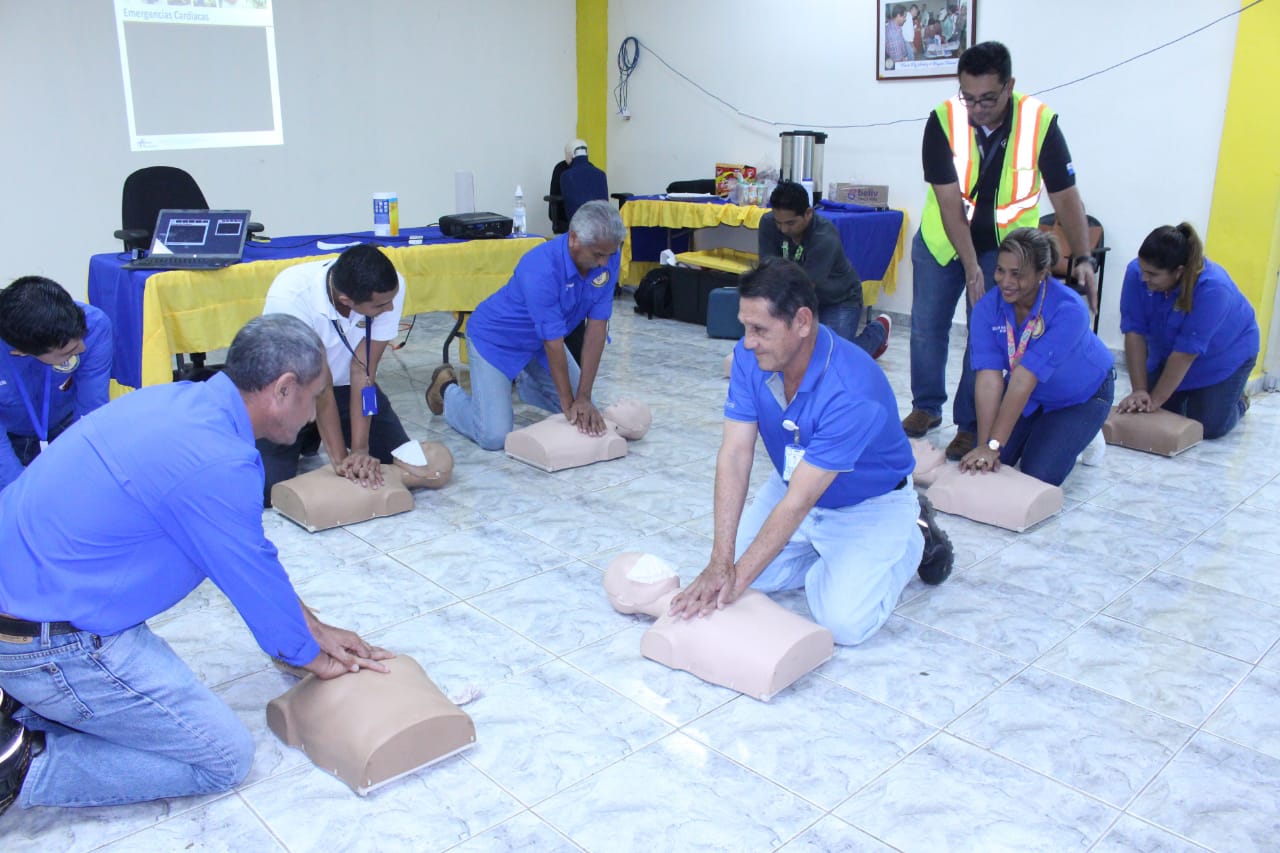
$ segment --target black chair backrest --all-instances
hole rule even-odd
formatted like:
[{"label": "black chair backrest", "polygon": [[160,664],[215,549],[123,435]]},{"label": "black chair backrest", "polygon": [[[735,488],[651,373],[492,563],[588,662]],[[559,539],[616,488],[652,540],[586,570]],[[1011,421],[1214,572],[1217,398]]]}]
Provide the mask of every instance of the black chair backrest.
[{"label": "black chair backrest", "polygon": [[698,179],[692,180],[673,181],[667,185],[666,193],[690,193],[713,194],[716,192],[716,181],[713,179]]},{"label": "black chair backrest", "polygon": [[[141,244],[140,248],[149,248],[151,233],[160,209],[208,209],[209,205],[194,178],[188,173],[180,168],[168,166],[152,166],[135,171],[125,179],[122,194],[122,229],[144,229],[149,236]],[[126,244],[126,251],[135,247]]]}]

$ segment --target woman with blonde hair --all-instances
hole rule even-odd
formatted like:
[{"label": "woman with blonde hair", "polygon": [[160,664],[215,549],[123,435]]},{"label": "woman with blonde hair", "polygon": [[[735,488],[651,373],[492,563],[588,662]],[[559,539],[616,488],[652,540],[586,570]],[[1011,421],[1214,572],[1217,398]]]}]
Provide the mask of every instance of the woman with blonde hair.
[{"label": "woman with blonde hair", "polygon": [[1176,226],[1166,225],[1154,229],[1142,243],[1137,258],[1127,266],[1121,298],[1121,323],[1132,392],[1118,404],[1123,412],[1152,412],[1163,408],[1202,422],[1206,439],[1226,435],[1249,407],[1244,389],[1259,353],[1260,335],[1253,308],[1221,266],[1204,257],[1203,241],[1188,222]]},{"label": "woman with blonde hair", "polygon": [[1078,293],[1048,273],[1060,255],[1052,237],[1034,228],[1019,228],[1009,233],[999,245],[994,277],[997,287],[990,290],[973,306],[969,330],[978,423],[977,446],[960,460],[961,470],[983,473],[997,470],[1001,464],[1018,464],[1022,472],[1054,485],[1061,485],[1081,454],[1098,433],[1109,412],[1114,397],[1114,358],[1092,329],[1088,307]]}]

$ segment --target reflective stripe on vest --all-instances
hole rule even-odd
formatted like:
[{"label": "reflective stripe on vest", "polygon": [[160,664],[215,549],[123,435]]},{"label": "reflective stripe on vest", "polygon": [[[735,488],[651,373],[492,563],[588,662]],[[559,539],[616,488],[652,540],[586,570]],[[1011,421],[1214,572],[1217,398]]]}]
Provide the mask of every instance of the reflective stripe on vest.
[{"label": "reflective stripe on vest", "polygon": [[[998,241],[1016,227],[1036,227],[1038,223],[1038,205],[1041,189],[1039,162],[1040,148],[1055,113],[1037,99],[1014,92],[1011,101],[1013,119],[1009,139],[1006,144],[994,211]],[[971,223],[974,213],[973,193],[978,180],[978,169],[981,159],[975,130],[968,122],[967,109],[959,97],[953,97],[935,110],[950,144],[967,220]],[[945,234],[935,194],[931,185],[928,190],[921,228],[923,239],[938,263],[945,266],[957,255]]]}]

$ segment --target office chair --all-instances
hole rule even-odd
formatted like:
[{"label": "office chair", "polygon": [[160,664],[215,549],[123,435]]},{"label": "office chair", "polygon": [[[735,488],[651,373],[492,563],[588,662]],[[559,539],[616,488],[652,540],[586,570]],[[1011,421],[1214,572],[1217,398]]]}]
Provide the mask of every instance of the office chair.
[{"label": "office chair", "polygon": [[[1074,289],[1074,281],[1070,279],[1071,250],[1064,231],[1056,221],[1056,215],[1051,213],[1040,217],[1039,230],[1051,234],[1057,242],[1059,251],[1062,256],[1050,272],[1056,278],[1065,282]],[[1097,276],[1099,311],[1093,320],[1093,332],[1097,332],[1100,319],[1103,284],[1106,254],[1111,249],[1104,245],[1104,229],[1100,221],[1091,215],[1087,215],[1088,238],[1091,248],[1090,252],[1098,264]]]},{"label": "office chair", "polygon": [[[152,166],[137,170],[126,178],[122,191],[122,227],[114,232],[114,236],[123,242],[125,251],[137,255],[151,246],[152,233],[159,211],[163,209],[179,209],[206,210],[210,207],[194,178],[184,170],[169,166]],[[260,233],[265,229],[260,223],[250,222],[247,227],[250,236]]]}]

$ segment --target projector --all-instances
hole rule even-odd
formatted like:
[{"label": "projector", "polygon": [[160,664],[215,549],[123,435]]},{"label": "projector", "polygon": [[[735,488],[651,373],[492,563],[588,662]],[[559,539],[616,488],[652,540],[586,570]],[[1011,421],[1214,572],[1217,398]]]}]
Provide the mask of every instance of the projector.
[{"label": "projector", "polygon": [[464,239],[495,238],[508,237],[512,231],[513,223],[512,218],[490,212],[471,212],[442,216],[439,221],[440,230],[445,236]]}]

